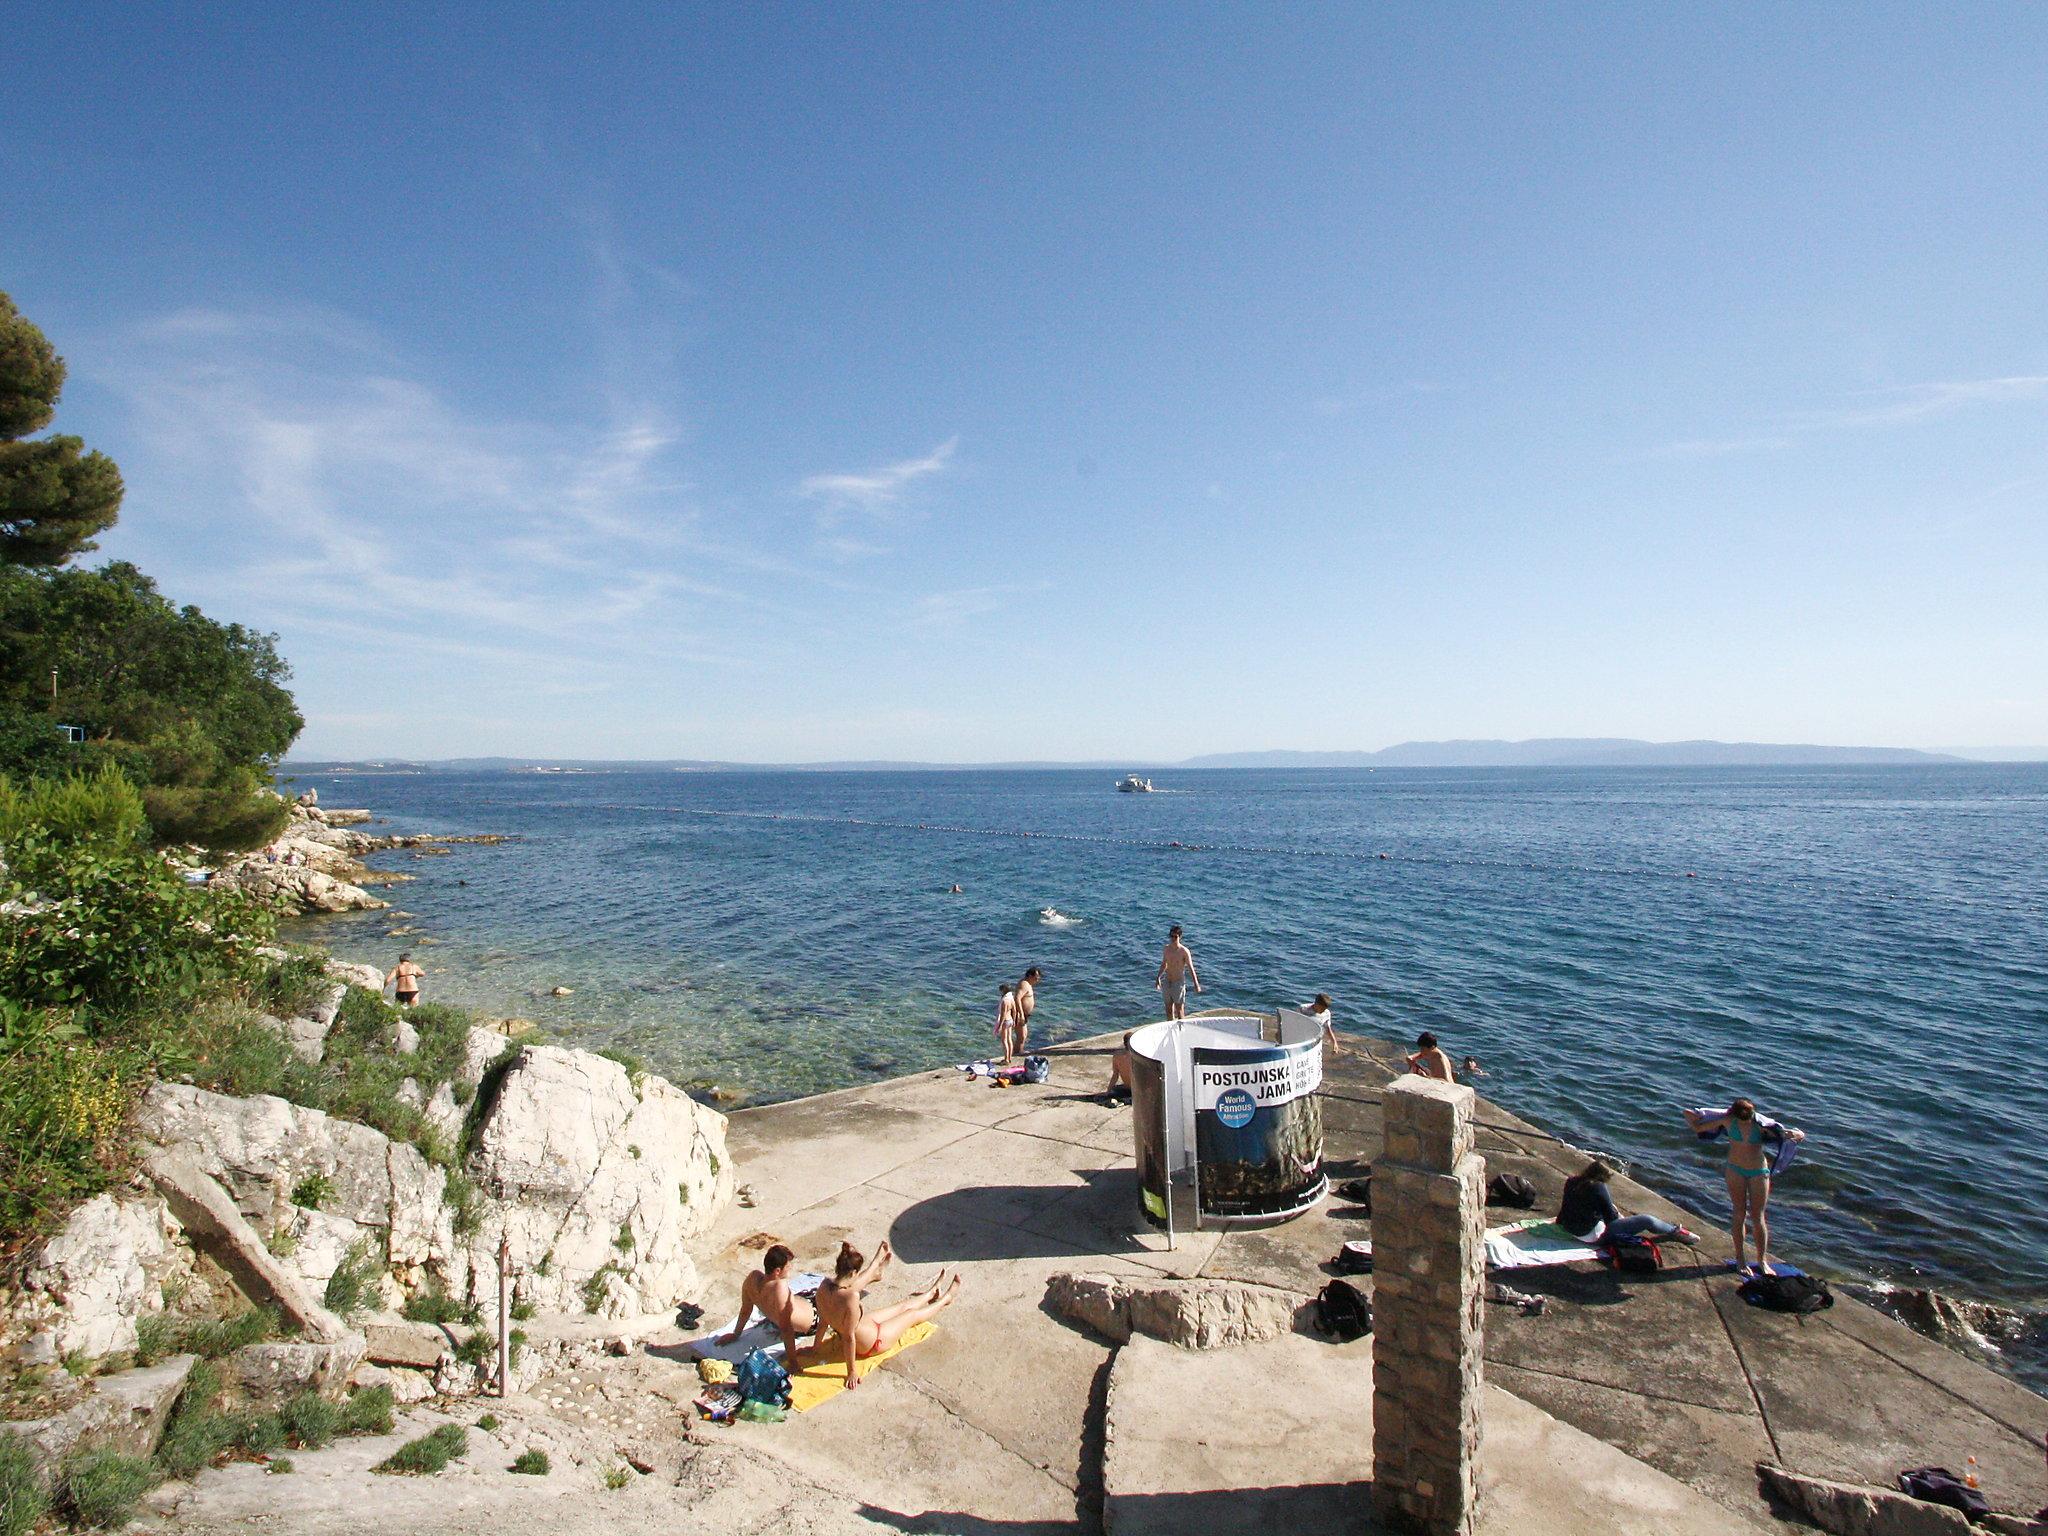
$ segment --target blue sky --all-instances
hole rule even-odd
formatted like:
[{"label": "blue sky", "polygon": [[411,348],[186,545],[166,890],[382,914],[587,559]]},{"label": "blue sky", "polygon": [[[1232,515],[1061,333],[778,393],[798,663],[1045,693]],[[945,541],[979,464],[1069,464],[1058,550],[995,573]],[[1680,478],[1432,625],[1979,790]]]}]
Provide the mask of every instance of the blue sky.
[{"label": "blue sky", "polygon": [[1602,734],[1944,746],[2048,742],[2048,11],[2026,7],[1488,8],[1101,6],[299,8],[120,4],[15,14],[0,114],[0,282],[72,362],[58,425],[115,454],[130,491],[105,553],[139,561],[176,597],[281,634],[308,720],[301,756],[1164,757],[1252,747],[1371,747],[1413,737]]}]

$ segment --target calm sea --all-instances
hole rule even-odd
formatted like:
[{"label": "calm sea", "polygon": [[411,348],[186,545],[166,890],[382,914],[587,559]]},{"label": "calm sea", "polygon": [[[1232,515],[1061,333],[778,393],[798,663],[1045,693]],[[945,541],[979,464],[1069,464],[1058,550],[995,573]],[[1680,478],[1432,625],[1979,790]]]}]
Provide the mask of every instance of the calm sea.
[{"label": "calm sea", "polygon": [[429,996],[535,1017],[581,1043],[622,1046],[673,1076],[772,1100],[986,1055],[999,984],[1035,962],[1046,971],[1038,1020],[1055,1038],[1100,1033],[1156,1017],[1151,978],[1167,924],[1184,923],[1212,1003],[1262,1007],[1330,992],[1340,1029],[1387,1038],[1434,1029],[1453,1052],[1482,1058],[1488,1095],[1579,1144],[1616,1153],[1637,1177],[1725,1220],[1720,1165],[1685,1132],[1678,1110],[1746,1094],[1811,1137],[1774,1197],[1775,1235],[1786,1250],[1832,1269],[2041,1308],[2048,1276],[2048,766],[1868,769],[1251,771],[1163,774],[1158,795],[1115,795],[1104,772],[443,774],[306,776],[326,805],[369,805],[400,831],[516,833],[518,843],[385,862],[419,878],[388,893],[406,913],[323,920],[313,931],[343,955],[389,965],[409,945],[429,967]]}]

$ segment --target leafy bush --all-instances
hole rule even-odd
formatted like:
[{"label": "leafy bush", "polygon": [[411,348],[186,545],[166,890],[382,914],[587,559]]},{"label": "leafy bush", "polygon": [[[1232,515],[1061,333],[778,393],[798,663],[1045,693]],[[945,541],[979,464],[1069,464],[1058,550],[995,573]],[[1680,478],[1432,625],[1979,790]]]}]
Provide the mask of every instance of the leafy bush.
[{"label": "leafy bush", "polygon": [[514,1473],[526,1475],[547,1475],[551,1469],[550,1459],[545,1451],[537,1449],[528,1449],[520,1454],[511,1465],[509,1470]]},{"label": "leafy bush", "polygon": [[161,1480],[154,1465],[147,1460],[104,1450],[89,1452],[68,1465],[63,1476],[62,1505],[75,1524],[90,1528],[105,1528],[124,1523],[138,1502]]},{"label": "leafy bush", "polygon": [[0,1433],[0,1536],[26,1536],[44,1516],[49,1502],[39,1477],[35,1457],[25,1440],[11,1433]]},{"label": "leafy bush", "polygon": [[276,1017],[287,1018],[307,1016],[325,1000],[334,983],[325,970],[324,957],[316,954],[297,953],[289,956],[260,975],[251,990],[251,1003]]},{"label": "leafy bush", "polygon": [[291,1203],[305,1209],[318,1211],[333,1192],[333,1181],[324,1173],[315,1172],[300,1179],[295,1185],[291,1194]]},{"label": "leafy bush", "polygon": [[406,1443],[372,1470],[380,1473],[414,1475],[432,1474],[441,1470],[450,1460],[466,1455],[468,1450],[467,1432],[459,1424],[445,1424],[432,1431]]},{"label": "leafy bush", "polygon": [[343,1423],[343,1410],[314,1392],[306,1390],[285,1403],[281,1414],[285,1426],[298,1448],[317,1451],[333,1439]]},{"label": "leafy bush", "polygon": [[350,1248],[327,1282],[323,1298],[326,1307],[345,1320],[352,1320],[367,1310],[376,1295],[383,1268],[375,1257],[371,1239],[364,1238]]},{"label": "leafy bush", "polygon": [[0,777],[0,846],[11,846],[32,834],[41,833],[59,845],[126,849],[144,843],[149,829],[140,793],[132,783],[109,763],[96,770],[35,779],[20,787]]}]

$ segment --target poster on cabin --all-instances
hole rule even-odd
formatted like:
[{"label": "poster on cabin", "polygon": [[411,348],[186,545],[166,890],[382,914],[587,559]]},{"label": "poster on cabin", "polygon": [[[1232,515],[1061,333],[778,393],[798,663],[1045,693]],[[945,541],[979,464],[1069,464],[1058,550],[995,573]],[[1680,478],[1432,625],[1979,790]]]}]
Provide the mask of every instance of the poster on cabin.
[{"label": "poster on cabin", "polygon": [[1291,1215],[1319,1200],[1328,1185],[1322,1166],[1323,1137],[1320,1101],[1315,1095],[1322,1078],[1322,1046],[1319,1041],[1251,1049],[1195,1047],[1190,1053],[1193,1076],[1199,1207],[1203,1215],[1225,1219]]},{"label": "poster on cabin", "polygon": [[1128,1068],[1132,1090],[1135,1155],[1143,1212],[1149,1222],[1160,1227],[1168,1226],[1168,1201],[1170,1197],[1170,1162],[1167,1149],[1168,1111],[1164,1063],[1133,1050],[1128,1053]]}]

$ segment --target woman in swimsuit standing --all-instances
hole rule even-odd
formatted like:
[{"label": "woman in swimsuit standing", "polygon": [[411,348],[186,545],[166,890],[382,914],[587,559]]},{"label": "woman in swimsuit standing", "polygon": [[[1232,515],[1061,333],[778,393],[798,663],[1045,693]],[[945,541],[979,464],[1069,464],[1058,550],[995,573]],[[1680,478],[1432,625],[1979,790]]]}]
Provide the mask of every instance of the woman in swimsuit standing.
[{"label": "woman in swimsuit standing", "polygon": [[[1738,1097],[1723,1116],[1703,1116],[1688,1110],[1685,1118],[1696,1134],[1709,1135],[1725,1129],[1730,1145],[1725,1174],[1733,1208],[1734,1259],[1737,1272],[1748,1272],[1743,1260],[1746,1225],[1753,1232],[1758,1273],[1769,1272],[1767,1205],[1770,1191],[1772,1158],[1766,1149],[1764,1133],[1753,1101]],[[1804,1132],[1789,1128],[1785,1136],[1794,1141],[1804,1140]]]},{"label": "woman in swimsuit standing", "polygon": [[884,1271],[894,1256],[885,1238],[871,1264],[848,1242],[843,1242],[835,1267],[835,1276],[820,1287],[816,1296],[820,1330],[820,1356],[824,1356],[823,1333],[829,1329],[844,1355],[849,1391],[859,1385],[858,1360],[883,1352],[895,1344],[909,1328],[936,1315],[954,1300],[962,1282],[957,1274],[947,1284],[943,1272],[928,1292],[866,1314],[862,1308],[861,1291]]}]

